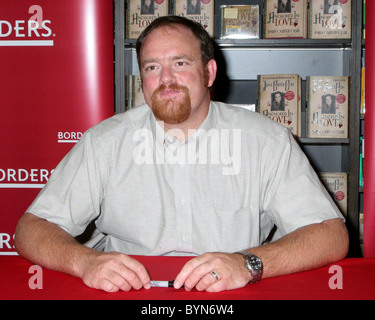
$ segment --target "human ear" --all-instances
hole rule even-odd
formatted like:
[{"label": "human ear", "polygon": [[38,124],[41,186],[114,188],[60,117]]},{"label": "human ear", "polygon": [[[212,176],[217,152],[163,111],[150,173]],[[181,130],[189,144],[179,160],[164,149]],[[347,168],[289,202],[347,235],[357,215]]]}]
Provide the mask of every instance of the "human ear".
[{"label": "human ear", "polygon": [[207,64],[206,68],[207,76],[207,86],[210,87],[212,86],[216,78],[217,68],[217,64],[215,60],[213,59],[211,59]]}]

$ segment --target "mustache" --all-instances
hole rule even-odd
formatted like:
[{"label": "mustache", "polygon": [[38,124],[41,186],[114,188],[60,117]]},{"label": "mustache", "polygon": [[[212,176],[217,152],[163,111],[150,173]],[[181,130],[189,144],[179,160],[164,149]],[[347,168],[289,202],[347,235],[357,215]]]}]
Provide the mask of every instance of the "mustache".
[{"label": "mustache", "polygon": [[163,92],[168,89],[171,90],[176,91],[180,91],[185,93],[188,94],[188,88],[184,86],[181,86],[175,83],[172,83],[168,85],[162,84],[154,91],[153,96],[155,96],[162,93]]}]

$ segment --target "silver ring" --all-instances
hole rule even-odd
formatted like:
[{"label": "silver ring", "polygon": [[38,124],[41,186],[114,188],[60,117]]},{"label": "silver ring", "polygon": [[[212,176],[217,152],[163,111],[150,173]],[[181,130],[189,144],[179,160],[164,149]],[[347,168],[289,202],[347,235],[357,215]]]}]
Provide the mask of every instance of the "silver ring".
[{"label": "silver ring", "polygon": [[215,271],[211,271],[211,275],[217,280],[219,280],[219,278],[216,272]]}]

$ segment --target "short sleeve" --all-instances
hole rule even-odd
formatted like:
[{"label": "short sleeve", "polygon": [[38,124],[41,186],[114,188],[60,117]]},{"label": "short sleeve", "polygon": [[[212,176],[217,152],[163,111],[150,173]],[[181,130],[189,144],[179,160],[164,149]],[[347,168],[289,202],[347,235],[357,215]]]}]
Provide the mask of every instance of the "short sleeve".
[{"label": "short sleeve", "polygon": [[344,218],[329,194],[322,184],[318,176],[312,167],[307,158],[291,134],[283,134],[282,141],[274,150],[272,176],[270,179],[267,197],[268,201],[265,207],[266,213],[278,228],[278,232],[281,236],[307,225],[321,222],[329,219],[340,218],[344,220]]},{"label": "short sleeve", "polygon": [[81,139],[63,159],[53,172],[49,180],[31,205],[26,211],[58,225],[73,236],[76,236],[82,233],[90,222],[99,216],[101,203],[104,195],[106,170],[105,161],[93,134],[87,132]]}]

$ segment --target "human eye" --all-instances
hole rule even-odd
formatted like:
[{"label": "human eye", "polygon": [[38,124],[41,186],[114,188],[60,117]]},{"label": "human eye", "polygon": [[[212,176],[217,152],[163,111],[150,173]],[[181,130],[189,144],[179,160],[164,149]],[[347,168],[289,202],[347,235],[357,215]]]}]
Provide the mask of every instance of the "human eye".
[{"label": "human eye", "polygon": [[188,62],[186,61],[180,60],[182,61],[177,61],[176,63],[176,67],[184,67],[188,65]]},{"label": "human eye", "polygon": [[145,72],[152,72],[158,70],[158,66],[154,64],[146,64],[143,68]]}]

